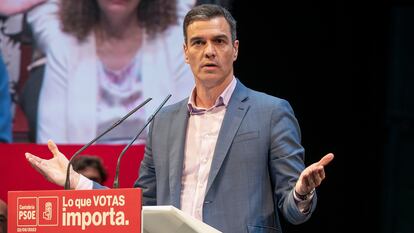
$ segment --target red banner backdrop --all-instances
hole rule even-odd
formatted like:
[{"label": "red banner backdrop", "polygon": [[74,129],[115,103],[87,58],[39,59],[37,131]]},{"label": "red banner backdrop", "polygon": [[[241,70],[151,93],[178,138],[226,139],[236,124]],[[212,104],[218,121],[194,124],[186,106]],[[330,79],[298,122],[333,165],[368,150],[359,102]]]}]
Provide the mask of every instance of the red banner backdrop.
[{"label": "red banner backdrop", "polygon": [[[38,190],[62,190],[63,188],[49,182],[40,174],[34,169],[29,164],[25,157],[25,152],[29,152],[43,158],[51,158],[52,156],[46,145],[12,143],[14,144],[0,144],[0,198],[7,202],[7,191]],[[132,188],[135,181],[138,176],[138,171],[144,152],[145,145],[133,145],[122,158],[119,177],[120,188]],[[125,145],[92,145],[81,154],[95,155],[101,157],[108,174],[108,178],[104,185],[112,187],[115,170],[118,157]],[[69,158],[79,149],[84,145],[58,145],[60,151]]]}]

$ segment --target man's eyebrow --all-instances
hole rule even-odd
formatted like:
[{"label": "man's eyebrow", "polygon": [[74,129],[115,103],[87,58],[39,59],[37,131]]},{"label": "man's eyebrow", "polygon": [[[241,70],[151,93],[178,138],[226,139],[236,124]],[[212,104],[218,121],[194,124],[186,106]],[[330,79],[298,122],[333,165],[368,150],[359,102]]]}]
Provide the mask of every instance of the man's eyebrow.
[{"label": "man's eyebrow", "polygon": [[224,34],[220,35],[219,35],[212,37],[215,39],[223,39],[227,40],[229,38]]},{"label": "man's eyebrow", "polygon": [[203,38],[199,36],[195,36],[195,37],[190,38],[191,43],[192,41],[203,40]]},{"label": "man's eyebrow", "polygon": [[[214,35],[212,38],[215,39],[228,39],[228,36],[227,35],[223,33],[223,34]],[[195,37],[191,37],[190,40],[191,41],[201,40],[205,40],[205,38],[201,36],[193,36]]]}]

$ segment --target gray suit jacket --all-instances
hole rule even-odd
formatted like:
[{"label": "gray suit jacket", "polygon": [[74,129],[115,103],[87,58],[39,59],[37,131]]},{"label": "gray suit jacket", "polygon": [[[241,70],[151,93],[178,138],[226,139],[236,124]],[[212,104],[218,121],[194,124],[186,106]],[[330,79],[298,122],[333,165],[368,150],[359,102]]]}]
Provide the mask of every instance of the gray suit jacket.
[{"label": "gray suit jacket", "polygon": [[[300,129],[292,109],[287,101],[252,90],[242,85],[239,80],[228,105],[217,141],[208,181],[203,208],[203,221],[221,231],[238,233],[249,232],[281,232],[279,217],[280,212],[290,222],[294,224],[302,223],[308,219],[316,206],[316,194],[312,202],[312,206],[309,214],[303,214],[298,210],[293,197],[293,188],[301,172],[304,168],[304,150],[300,143]],[[176,104],[165,107],[154,120],[150,128],[145,154],[139,172],[139,177],[135,185],[143,189],[143,205],[171,205],[180,208],[181,181],[185,146],[186,129],[189,116],[186,99]]]}]

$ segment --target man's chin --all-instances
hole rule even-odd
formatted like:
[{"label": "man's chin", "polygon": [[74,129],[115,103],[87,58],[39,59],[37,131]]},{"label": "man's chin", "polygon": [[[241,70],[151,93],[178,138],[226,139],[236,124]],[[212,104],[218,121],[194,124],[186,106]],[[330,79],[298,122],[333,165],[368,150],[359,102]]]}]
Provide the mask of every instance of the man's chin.
[{"label": "man's chin", "polygon": [[206,81],[214,81],[220,79],[220,75],[219,75],[215,73],[204,73],[200,75],[201,80]]}]

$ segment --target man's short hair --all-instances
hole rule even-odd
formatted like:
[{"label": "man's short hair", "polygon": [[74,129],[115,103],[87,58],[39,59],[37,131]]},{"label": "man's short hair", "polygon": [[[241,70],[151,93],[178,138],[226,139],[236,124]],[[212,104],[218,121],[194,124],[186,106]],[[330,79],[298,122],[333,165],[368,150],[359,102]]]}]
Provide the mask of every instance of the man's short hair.
[{"label": "man's short hair", "polygon": [[196,6],[189,11],[186,15],[184,19],[183,29],[185,44],[187,41],[187,29],[189,25],[195,21],[203,21],[218,17],[224,17],[228,23],[230,27],[232,39],[233,43],[237,38],[237,23],[229,11],[225,8],[219,5],[213,4],[203,4]]}]

